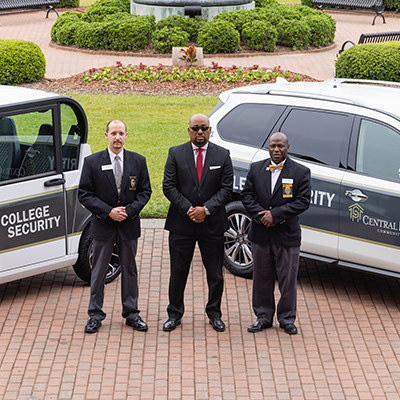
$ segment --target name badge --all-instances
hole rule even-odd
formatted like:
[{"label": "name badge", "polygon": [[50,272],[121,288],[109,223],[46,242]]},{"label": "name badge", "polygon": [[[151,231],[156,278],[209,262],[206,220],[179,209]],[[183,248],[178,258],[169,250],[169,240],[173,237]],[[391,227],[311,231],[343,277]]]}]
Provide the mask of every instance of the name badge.
[{"label": "name badge", "polygon": [[110,165],[102,165],[101,167],[103,172],[104,171],[111,170],[113,169],[112,164],[108,164]]},{"label": "name badge", "polygon": [[283,194],[283,198],[292,198],[293,196],[293,179],[289,178],[283,178],[282,180]]},{"label": "name badge", "polygon": [[130,184],[129,185],[129,190],[136,190],[137,186],[136,185],[137,181],[137,177],[135,176],[130,176],[129,179]]}]

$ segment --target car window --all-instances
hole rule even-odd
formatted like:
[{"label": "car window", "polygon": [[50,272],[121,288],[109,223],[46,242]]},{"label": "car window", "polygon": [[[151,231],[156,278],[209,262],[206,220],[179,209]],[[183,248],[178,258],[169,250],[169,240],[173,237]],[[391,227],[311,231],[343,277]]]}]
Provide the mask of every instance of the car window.
[{"label": "car window", "polygon": [[82,137],[81,131],[75,111],[67,104],[61,104],[60,107],[61,120],[62,138],[62,154],[63,170],[64,172],[78,169],[78,162],[79,150]]},{"label": "car window", "polygon": [[0,182],[22,177],[31,176],[55,171],[54,152],[54,143],[53,112],[51,108],[46,110],[12,115],[0,118]]},{"label": "car window", "polygon": [[351,122],[353,118],[346,114],[334,113],[326,112],[321,110],[293,109],[288,115],[280,128],[281,132],[285,133],[289,140],[290,147],[289,154],[308,160],[337,167],[340,167],[341,154],[343,139],[348,137],[351,129]]},{"label": "car window", "polygon": [[399,152],[400,154],[400,134],[393,129],[377,122],[368,120],[361,120],[357,149],[356,171],[364,173],[376,177],[399,181],[400,163]]},{"label": "car window", "polygon": [[283,111],[287,107],[276,105],[252,104],[242,104],[230,111],[225,117],[221,119],[217,126],[219,134],[222,138],[228,141],[252,146],[261,147]]}]

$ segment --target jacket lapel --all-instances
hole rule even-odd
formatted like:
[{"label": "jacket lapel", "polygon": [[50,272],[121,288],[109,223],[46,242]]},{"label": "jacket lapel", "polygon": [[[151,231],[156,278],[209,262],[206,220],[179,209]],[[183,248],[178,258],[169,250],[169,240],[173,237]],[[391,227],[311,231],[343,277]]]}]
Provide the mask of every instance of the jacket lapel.
[{"label": "jacket lapel", "polygon": [[282,187],[282,179],[288,177],[290,173],[291,166],[291,162],[289,158],[286,159],[286,160],[283,168],[275,185],[274,190],[271,197],[272,197],[276,194],[280,187]]},{"label": "jacket lapel", "polygon": [[185,147],[185,154],[184,156],[186,160],[190,173],[194,182],[197,187],[198,185],[198,181],[196,167],[194,159],[194,153],[191,142],[189,141]]},{"label": "jacket lapel", "polygon": [[265,182],[267,192],[271,197],[271,173],[268,168],[268,171],[267,168],[269,167],[270,163],[270,159],[267,159],[265,163],[263,168],[262,173],[265,177],[266,178],[262,180]]},{"label": "jacket lapel", "polygon": [[211,165],[214,165],[217,160],[215,160],[216,153],[216,148],[209,141],[206,153],[205,162],[204,162],[202,174],[200,184],[200,188],[204,183],[205,181]]},{"label": "jacket lapel", "polygon": [[[117,193],[117,189],[116,185],[115,180],[113,169],[108,169],[102,172],[106,173],[105,174],[111,186],[115,192],[116,193]],[[102,152],[100,160],[101,160],[101,166],[106,165],[112,165],[111,162],[108,152],[107,148],[106,150]]]}]

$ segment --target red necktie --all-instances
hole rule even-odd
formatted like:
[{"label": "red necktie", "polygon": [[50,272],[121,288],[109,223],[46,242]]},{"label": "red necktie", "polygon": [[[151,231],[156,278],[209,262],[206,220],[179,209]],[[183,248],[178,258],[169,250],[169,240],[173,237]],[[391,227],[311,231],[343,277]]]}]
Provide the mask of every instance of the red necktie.
[{"label": "red necktie", "polygon": [[198,182],[200,184],[203,167],[203,158],[202,153],[203,149],[199,148],[195,150],[199,153],[198,154],[196,162],[196,168],[197,172]]}]

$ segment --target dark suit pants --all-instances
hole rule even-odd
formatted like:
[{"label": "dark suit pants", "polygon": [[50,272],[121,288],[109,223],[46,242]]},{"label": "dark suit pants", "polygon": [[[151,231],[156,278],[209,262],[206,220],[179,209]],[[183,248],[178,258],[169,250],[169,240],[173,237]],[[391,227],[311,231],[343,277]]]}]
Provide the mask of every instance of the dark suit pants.
[{"label": "dark suit pants", "polygon": [[201,229],[197,229],[198,233],[190,236],[170,232],[169,238],[170,258],[169,304],[167,310],[169,317],[180,319],[184,313],[184,293],[196,243],[197,242],[199,246],[203,263],[206,270],[208,287],[209,291],[208,302],[206,306],[206,313],[209,318],[221,317],[221,299],[223,291],[223,278],[222,269],[224,249],[224,240],[223,235],[215,236],[207,236],[202,233]]},{"label": "dark suit pants", "polygon": [[138,305],[138,295],[137,268],[135,259],[137,248],[137,239],[127,241],[123,241],[118,234],[113,240],[107,241],[93,240],[93,263],[91,279],[91,288],[90,301],[88,309],[89,316],[100,320],[105,319],[106,314],[103,310],[105,280],[112,251],[115,243],[117,244],[120,263],[122,268],[121,275],[121,284],[122,316],[125,318],[132,318],[139,314]]},{"label": "dark suit pants", "polygon": [[294,323],[296,318],[297,300],[297,279],[299,263],[300,247],[277,247],[269,242],[263,246],[252,242],[252,249],[254,265],[253,274],[253,309],[255,314],[258,319],[265,323],[272,322],[275,311],[275,300],[274,296],[275,282],[275,276],[277,276],[279,288],[281,296],[277,306],[277,318],[280,324]]}]

